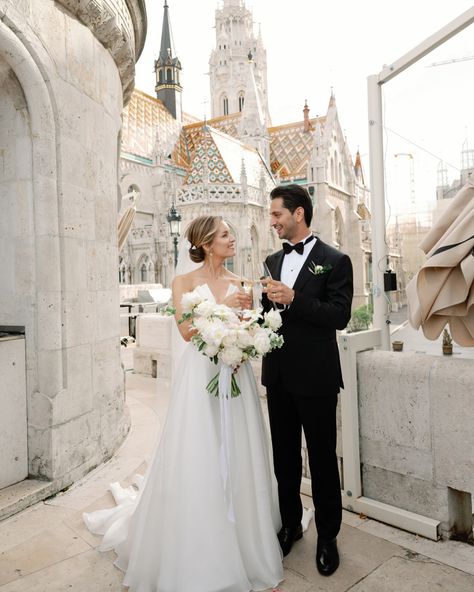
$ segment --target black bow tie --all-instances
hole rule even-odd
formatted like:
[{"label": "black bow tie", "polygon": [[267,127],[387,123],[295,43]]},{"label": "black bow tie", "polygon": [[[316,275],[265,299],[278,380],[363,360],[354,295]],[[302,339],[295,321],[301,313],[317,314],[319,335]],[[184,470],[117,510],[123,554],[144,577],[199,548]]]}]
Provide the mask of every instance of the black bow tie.
[{"label": "black bow tie", "polygon": [[288,254],[294,250],[295,251],[300,255],[302,255],[304,251],[304,246],[308,243],[313,240],[314,236],[310,236],[303,242],[299,242],[294,245],[290,244],[291,243],[286,242],[282,245],[285,255]]}]

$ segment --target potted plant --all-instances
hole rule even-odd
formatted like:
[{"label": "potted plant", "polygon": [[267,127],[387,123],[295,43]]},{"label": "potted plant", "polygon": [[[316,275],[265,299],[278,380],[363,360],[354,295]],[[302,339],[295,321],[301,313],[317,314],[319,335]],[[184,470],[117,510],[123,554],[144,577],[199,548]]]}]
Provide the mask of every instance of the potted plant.
[{"label": "potted plant", "polygon": [[402,351],[404,343],[405,342],[396,340],[392,342],[392,347],[393,351]]},{"label": "potted plant", "polygon": [[452,338],[447,328],[446,327],[443,331],[442,340],[442,350],[444,355],[452,355],[453,346],[452,345]]}]

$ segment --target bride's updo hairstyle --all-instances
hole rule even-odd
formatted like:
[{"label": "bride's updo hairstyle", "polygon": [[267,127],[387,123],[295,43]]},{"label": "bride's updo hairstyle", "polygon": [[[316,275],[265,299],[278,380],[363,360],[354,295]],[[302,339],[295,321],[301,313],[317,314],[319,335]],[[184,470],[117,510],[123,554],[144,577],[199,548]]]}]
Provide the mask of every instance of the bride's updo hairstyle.
[{"label": "bride's updo hairstyle", "polygon": [[191,222],[186,231],[186,236],[191,245],[189,252],[191,260],[195,263],[204,262],[206,254],[204,246],[212,243],[218,231],[219,225],[222,220],[222,216],[200,216]]}]

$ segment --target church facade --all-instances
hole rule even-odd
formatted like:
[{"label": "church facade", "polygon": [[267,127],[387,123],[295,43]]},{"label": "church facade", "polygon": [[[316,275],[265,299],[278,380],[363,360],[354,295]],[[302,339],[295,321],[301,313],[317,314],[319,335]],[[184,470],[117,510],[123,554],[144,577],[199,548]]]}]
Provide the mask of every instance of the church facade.
[{"label": "church facade", "polygon": [[340,124],[335,97],[331,95],[325,116],[312,118],[305,100],[302,121],[275,126],[271,124],[267,86],[266,52],[261,35],[254,32],[251,12],[242,0],[225,0],[216,13],[216,42],[209,61],[212,119],[203,122],[181,111],[181,98],[183,90],[180,81],[181,64],[171,43],[169,8],[165,1],[160,52],[155,64],[156,80],[156,98],[135,90],[123,116],[121,171],[121,194],[137,196],[137,212],[127,241],[120,253],[119,276],[121,283],[157,282],[170,286],[174,268],[173,247],[166,215],[173,204],[182,218],[182,234],[190,221],[202,212],[223,215],[237,238],[238,252],[229,264],[236,273],[256,278],[261,275],[260,264],[269,253],[279,248],[279,240],[269,226],[269,193],[275,184],[294,182],[308,188],[314,204],[313,232],[323,240],[350,255],[354,266],[355,290],[354,307],[368,302],[371,260],[369,195],[359,155],[353,160]]}]

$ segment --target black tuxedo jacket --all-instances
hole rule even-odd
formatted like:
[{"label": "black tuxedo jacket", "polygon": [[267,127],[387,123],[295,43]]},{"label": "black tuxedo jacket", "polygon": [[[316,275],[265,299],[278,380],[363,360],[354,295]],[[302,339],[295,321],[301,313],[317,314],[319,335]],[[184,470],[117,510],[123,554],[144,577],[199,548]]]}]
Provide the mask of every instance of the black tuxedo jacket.
[{"label": "black tuxedo jacket", "polygon": [[[294,285],[295,297],[288,309],[282,312],[282,326],[279,332],[284,338],[284,345],[264,356],[262,363],[262,384],[268,388],[274,386],[281,385],[290,393],[307,396],[321,396],[336,395],[343,384],[336,335],[336,330],[345,328],[351,316],[351,306],[353,294],[353,284],[352,265],[349,257],[317,238],[316,243],[304,263]],[[267,257],[266,262],[273,278],[279,281],[284,255],[283,249]],[[329,268],[325,272],[315,275],[309,270],[314,264]],[[262,300],[264,310],[271,310],[272,304],[264,294]]]}]

